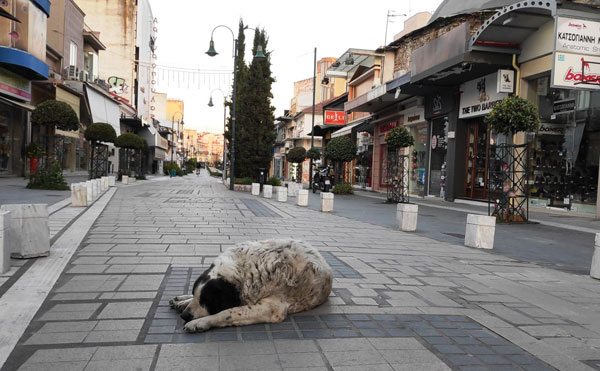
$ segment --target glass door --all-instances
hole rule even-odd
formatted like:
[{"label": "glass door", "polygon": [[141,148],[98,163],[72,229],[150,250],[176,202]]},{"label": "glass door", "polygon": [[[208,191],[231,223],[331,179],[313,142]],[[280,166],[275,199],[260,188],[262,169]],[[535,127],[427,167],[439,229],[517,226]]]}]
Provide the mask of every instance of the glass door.
[{"label": "glass door", "polygon": [[489,146],[489,132],[484,122],[468,122],[467,137],[466,165],[465,182],[465,188],[464,193],[466,198],[481,199],[487,199],[487,162]]},{"label": "glass door", "polygon": [[445,195],[446,169],[447,142],[448,122],[448,117],[442,117],[431,120],[430,156],[429,165],[430,170],[429,175],[429,186],[428,193],[429,195],[438,196],[443,198]]}]

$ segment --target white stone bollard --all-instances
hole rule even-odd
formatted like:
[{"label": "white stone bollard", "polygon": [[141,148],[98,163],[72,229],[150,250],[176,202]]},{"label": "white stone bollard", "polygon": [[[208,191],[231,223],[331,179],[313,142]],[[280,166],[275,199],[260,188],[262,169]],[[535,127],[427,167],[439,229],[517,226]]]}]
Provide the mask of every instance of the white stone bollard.
[{"label": "white stone bollard", "polygon": [[263,197],[266,198],[272,198],[273,186],[271,185],[264,185],[263,188]]},{"label": "white stone bollard", "polygon": [[128,185],[126,184],[128,184],[129,177],[126,175],[122,175],[122,184]]},{"label": "white stone bollard", "polygon": [[108,179],[109,187],[114,187],[116,183],[116,177],[114,176],[108,176]]},{"label": "white stone bollard", "polygon": [[132,176],[133,177],[129,177],[128,179],[128,183],[130,183],[128,184],[135,183],[137,179],[136,178]]},{"label": "white stone bollard", "polygon": [[321,211],[324,212],[333,212],[334,206],[334,194],[330,192],[323,192],[320,194],[321,202]]},{"label": "white stone bollard", "polygon": [[6,273],[10,268],[10,263],[11,247],[10,240],[8,236],[10,225],[10,211],[0,211],[0,274]]},{"label": "white stone bollard", "polygon": [[93,198],[95,200],[98,198],[99,194],[99,185],[96,179],[94,179],[90,182],[92,182]]},{"label": "white stone bollard", "polygon": [[291,182],[287,184],[288,194],[288,196],[292,197],[296,197],[298,194],[298,193],[302,188],[302,184],[300,183]]},{"label": "white stone bollard", "polygon": [[86,186],[86,191],[87,201],[88,205],[92,203],[94,199],[93,190],[93,185],[92,181],[89,180],[85,182]]},{"label": "white stone bollard", "polygon": [[100,196],[103,192],[104,191],[102,187],[102,183],[100,179],[94,179],[95,183],[96,182],[98,190],[98,196]]},{"label": "white stone bollard", "polygon": [[99,186],[100,192],[102,193],[106,190],[104,180],[102,178],[98,178]]},{"label": "white stone bollard", "polygon": [[418,205],[414,204],[398,203],[397,206],[397,211],[396,218],[398,225],[399,229],[406,232],[412,232],[416,231],[417,227],[418,213]]},{"label": "white stone bollard", "polygon": [[492,216],[479,215],[473,214],[468,214],[465,235],[465,246],[466,246],[484,249],[493,249],[494,241],[496,218]]},{"label": "white stone bollard", "polygon": [[309,191],[307,190],[300,190],[298,191],[297,200],[297,205],[300,206],[307,206],[308,204]]},{"label": "white stone bollard", "polygon": [[276,190],[276,195],[277,201],[282,202],[287,202],[287,193],[288,189],[285,187],[281,186],[275,188]]},{"label": "white stone bollard", "polygon": [[251,194],[255,196],[259,196],[260,194],[260,184],[258,183],[252,183],[252,187]]},{"label": "white stone bollard", "polygon": [[8,235],[11,245],[11,256],[17,258],[31,258],[49,255],[50,243],[48,217],[48,204],[8,204],[2,206],[1,210],[10,211],[10,226]]},{"label": "white stone bollard", "polygon": [[71,196],[72,206],[77,207],[87,207],[87,187],[85,183],[75,183],[71,185],[72,198]]},{"label": "white stone bollard", "polygon": [[600,279],[600,233],[596,233],[595,240],[595,247],[591,265],[590,274],[591,277],[596,279]]},{"label": "white stone bollard", "polygon": [[109,186],[109,184],[108,177],[104,176],[105,177],[101,177],[101,179],[103,186],[104,191],[108,190]]}]

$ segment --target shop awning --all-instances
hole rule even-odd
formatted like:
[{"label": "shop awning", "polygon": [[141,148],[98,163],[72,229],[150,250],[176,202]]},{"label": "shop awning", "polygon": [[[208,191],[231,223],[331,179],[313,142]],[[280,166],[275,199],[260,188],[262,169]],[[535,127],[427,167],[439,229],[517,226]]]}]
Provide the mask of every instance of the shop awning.
[{"label": "shop awning", "polygon": [[[323,124],[321,125],[315,125],[314,130],[314,136],[324,136],[329,132],[334,132],[341,129],[345,127],[344,125],[329,125]],[[310,132],[306,134],[310,137],[311,133],[312,132]]]},{"label": "shop awning", "polygon": [[332,133],[331,137],[333,138],[347,135],[351,134],[354,129],[360,125],[366,122],[370,122],[372,119],[372,115],[369,115],[369,116],[361,118],[345,126],[341,129]]},{"label": "shop awning", "polygon": [[468,51],[490,51],[496,53],[521,54],[521,43],[532,34],[539,30],[540,27],[553,19],[556,14],[556,0],[534,1],[526,0],[505,6],[487,20],[482,25],[469,40]]},{"label": "shop awning", "polygon": [[89,104],[93,122],[109,123],[115,130],[117,136],[121,134],[120,127],[120,116],[119,103],[93,88],[89,85],[85,84],[85,89]]},{"label": "shop awning", "polygon": [[32,112],[35,108],[34,106],[21,102],[2,96],[0,96],[0,102],[3,102],[26,110]]}]

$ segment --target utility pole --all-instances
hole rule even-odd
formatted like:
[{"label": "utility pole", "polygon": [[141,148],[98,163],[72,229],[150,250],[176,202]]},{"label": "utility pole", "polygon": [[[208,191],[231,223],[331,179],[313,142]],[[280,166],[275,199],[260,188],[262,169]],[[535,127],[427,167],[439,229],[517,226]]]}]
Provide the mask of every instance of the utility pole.
[{"label": "utility pole", "polygon": [[[314,60],[313,64],[314,68],[313,79],[313,85],[312,108],[312,113],[311,134],[311,149],[314,149],[314,132],[315,110],[316,88],[316,65],[317,49],[315,46],[314,51]],[[312,187],[312,171],[313,161],[311,157],[309,164],[309,189],[313,188]]]}]

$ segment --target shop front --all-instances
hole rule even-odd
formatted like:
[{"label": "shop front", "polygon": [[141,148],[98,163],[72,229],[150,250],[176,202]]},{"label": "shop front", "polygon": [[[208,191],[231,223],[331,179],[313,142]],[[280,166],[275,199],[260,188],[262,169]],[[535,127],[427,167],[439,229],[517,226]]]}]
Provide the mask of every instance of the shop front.
[{"label": "shop front", "polygon": [[428,145],[428,125],[424,115],[424,109],[421,105],[415,107],[409,108],[400,112],[404,117],[404,125],[414,139],[414,145],[407,149],[407,154],[409,157],[409,190],[410,194],[422,197],[426,194],[427,165]]},{"label": "shop front", "polygon": [[0,67],[0,176],[24,176],[24,148],[26,141],[26,135],[29,112],[33,108],[27,104],[31,98],[31,82],[5,69]]},{"label": "shop front", "polygon": [[448,152],[448,137],[450,116],[454,108],[455,101],[454,94],[446,91],[447,92],[436,92],[426,96],[425,103],[425,118],[427,119],[429,128],[429,145],[427,190],[427,195],[436,197],[445,198],[446,192],[446,185],[448,178],[447,170],[448,166],[447,154]]},{"label": "shop front", "polygon": [[378,191],[387,191],[387,174],[386,170],[388,157],[388,149],[386,141],[388,132],[394,128],[404,124],[404,116],[399,114],[395,114],[380,119],[373,122],[374,133],[373,180],[373,190]]}]

